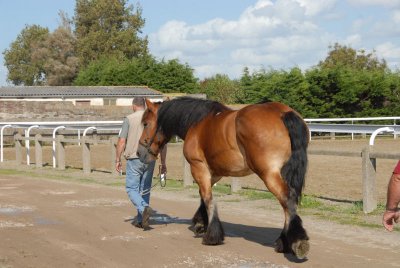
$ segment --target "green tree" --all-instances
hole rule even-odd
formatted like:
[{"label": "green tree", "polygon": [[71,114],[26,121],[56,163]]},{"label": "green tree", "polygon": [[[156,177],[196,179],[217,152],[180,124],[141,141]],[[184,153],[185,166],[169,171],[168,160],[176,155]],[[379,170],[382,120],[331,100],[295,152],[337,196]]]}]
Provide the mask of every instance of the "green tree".
[{"label": "green tree", "polygon": [[108,57],[117,57],[130,59],[148,54],[148,42],[147,37],[141,38],[139,35],[144,25],[145,21],[142,17],[142,11],[139,5],[136,9],[131,5],[127,6],[127,1],[123,0],[77,0],[76,2],[74,22],[75,26],[75,33],[77,40],[77,54],[83,66],[87,66],[90,62],[105,56]]},{"label": "green tree", "polygon": [[5,50],[3,53],[4,57],[5,65],[8,70],[7,80],[11,82],[15,85],[26,85],[24,86],[40,85],[44,84],[45,78],[44,64],[42,59],[36,59],[32,57],[33,53],[48,36],[49,34],[49,29],[36,25],[27,25],[17,37],[15,41],[11,43],[10,48]]},{"label": "green tree", "polygon": [[335,44],[329,52],[325,60],[320,62],[318,66],[306,72],[306,78],[310,86],[307,101],[307,105],[318,117],[341,117],[364,116],[374,116],[383,115],[386,109],[385,105],[389,92],[387,80],[388,69],[385,60],[380,60],[372,53],[367,53],[362,50],[358,52],[352,48]]},{"label": "green tree", "polygon": [[194,77],[193,70],[186,64],[180,64],[178,60],[163,61],[159,62],[150,55],[147,55],[142,57],[130,59],[122,59],[118,57],[104,57],[96,61],[91,62],[88,66],[80,71],[77,78],[74,82],[75,85],[145,85],[163,92],[176,92],[193,93],[198,91],[198,87],[197,78]]},{"label": "green tree", "polygon": [[207,98],[221,102],[227,104],[231,104],[240,102],[243,97],[241,91],[239,82],[231,80],[227,75],[218,74],[212,77],[204,79],[200,84],[200,92],[206,94]]},{"label": "green tree", "polygon": [[76,39],[71,29],[71,22],[64,12],[60,12],[61,24],[54,32],[50,33],[44,41],[38,44],[38,46],[32,54],[33,60],[44,63],[43,67],[46,77],[46,84],[58,86],[67,85],[71,85],[78,73],[79,61],[75,54],[76,50]]},{"label": "green tree", "polygon": [[324,61],[320,61],[317,67],[324,68],[334,68],[340,66],[344,66],[349,67],[353,69],[360,70],[383,70],[387,69],[387,65],[384,59],[380,60],[375,56],[375,51],[368,53],[364,50],[357,51],[350,47],[345,46],[335,43],[335,45],[329,47],[330,49],[327,56]]}]

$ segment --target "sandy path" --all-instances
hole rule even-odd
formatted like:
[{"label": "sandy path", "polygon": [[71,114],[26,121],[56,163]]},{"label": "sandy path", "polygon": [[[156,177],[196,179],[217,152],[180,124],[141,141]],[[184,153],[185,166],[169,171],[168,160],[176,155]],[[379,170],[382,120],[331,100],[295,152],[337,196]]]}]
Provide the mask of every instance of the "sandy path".
[{"label": "sandy path", "polygon": [[400,241],[400,234],[349,226],[344,226],[307,217],[302,217],[311,238],[311,250],[308,260],[299,264],[289,256],[275,253],[272,247],[273,242],[279,234],[283,219],[281,210],[276,207],[276,201],[259,200],[255,201],[229,202],[223,197],[219,202],[219,211],[227,235],[224,246],[205,246],[201,244],[201,238],[193,238],[193,233],[188,229],[190,220],[198,204],[195,190],[189,190],[174,192],[157,189],[153,192],[152,206],[157,212],[152,219],[152,230],[146,232],[132,226],[127,220],[134,214],[133,207],[129,202],[123,188],[62,182],[42,179],[35,179],[18,176],[1,176],[0,184],[0,267],[248,267],[400,267],[398,260]]}]

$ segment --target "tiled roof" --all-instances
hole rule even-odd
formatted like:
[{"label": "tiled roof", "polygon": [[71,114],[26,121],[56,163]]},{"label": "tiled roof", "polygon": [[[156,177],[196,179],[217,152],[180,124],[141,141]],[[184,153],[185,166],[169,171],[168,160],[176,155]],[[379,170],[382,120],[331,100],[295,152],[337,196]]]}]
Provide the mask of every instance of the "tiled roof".
[{"label": "tiled roof", "polygon": [[0,99],[3,98],[65,98],[88,97],[117,97],[144,96],[155,97],[162,96],[162,93],[144,86],[110,86],[28,86],[26,87],[0,87]]}]

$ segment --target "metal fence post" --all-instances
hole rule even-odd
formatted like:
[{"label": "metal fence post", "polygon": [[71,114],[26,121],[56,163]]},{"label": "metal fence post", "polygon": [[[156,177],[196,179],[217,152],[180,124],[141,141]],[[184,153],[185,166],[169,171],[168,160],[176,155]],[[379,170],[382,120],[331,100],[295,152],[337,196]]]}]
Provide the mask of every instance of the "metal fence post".
[{"label": "metal fence post", "polygon": [[56,140],[57,146],[57,161],[58,169],[63,170],[65,170],[65,143],[63,142],[64,136],[62,135],[58,135],[57,138],[57,142]]},{"label": "metal fence post", "polygon": [[370,158],[370,153],[372,149],[372,146],[366,146],[362,151],[362,176],[363,182],[362,180],[363,190],[363,209],[364,213],[369,213],[373,211],[377,208],[376,187],[376,158]]},{"label": "metal fence post", "polygon": [[36,134],[35,137],[35,165],[38,169],[39,168],[43,167],[43,154],[42,143],[41,138],[42,138],[41,134]]},{"label": "metal fence post", "polygon": [[88,141],[87,137],[86,136],[82,138],[82,158],[83,168],[83,172],[87,174],[91,172],[91,168],[90,163],[91,162],[90,155],[90,144]]},{"label": "metal fence post", "polygon": [[16,155],[16,164],[18,165],[22,164],[22,151],[21,153],[22,146],[21,142],[22,138],[22,135],[20,133],[16,133],[14,136],[15,145]]},{"label": "metal fence post", "polygon": [[183,179],[183,183],[184,187],[191,186],[193,185],[193,178],[191,172],[190,165],[187,161],[185,157],[183,157],[184,165]]}]

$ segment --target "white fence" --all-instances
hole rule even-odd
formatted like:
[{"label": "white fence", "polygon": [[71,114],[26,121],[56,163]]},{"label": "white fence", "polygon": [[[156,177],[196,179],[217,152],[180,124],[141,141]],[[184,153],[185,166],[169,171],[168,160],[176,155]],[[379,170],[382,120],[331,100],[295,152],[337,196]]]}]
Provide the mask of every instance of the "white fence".
[{"label": "white fence", "polygon": [[[305,119],[311,133],[329,133],[333,134],[338,133],[344,133],[351,134],[353,139],[355,134],[371,134],[378,129],[386,127],[389,133],[393,133],[395,139],[400,132],[400,125],[396,125],[396,121],[400,119],[400,117],[370,117],[366,118],[333,118],[311,119]],[[3,162],[4,133],[7,128],[16,130],[19,129],[24,129],[25,135],[28,139],[32,129],[43,130],[52,130],[54,140],[57,131],[62,130],[68,130],[75,131],[79,139],[89,131],[120,130],[123,121],[61,121],[33,122],[0,122],[0,162]],[[394,124],[383,124],[379,125],[367,124],[356,124],[360,121],[390,121]],[[27,162],[29,166],[29,139],[25,145],[27,152]],[[329,124],[325,122],[351,122],[347,124]],[[53,142],[53,154],[55,157],[55,142]],[[55,163],[55,159],[53,159],[53,163]]]}]

